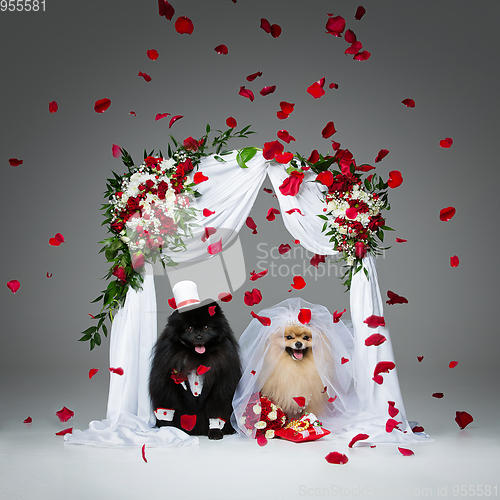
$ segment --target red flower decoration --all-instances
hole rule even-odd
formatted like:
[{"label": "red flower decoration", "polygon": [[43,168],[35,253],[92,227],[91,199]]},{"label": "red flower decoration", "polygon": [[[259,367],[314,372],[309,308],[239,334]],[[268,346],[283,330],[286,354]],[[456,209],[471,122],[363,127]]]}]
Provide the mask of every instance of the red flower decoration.
[{"label": "red flower decoration", "polygon": [[448,221],[452,218],[453,218],[456,213],[456,209],[453,207],[448,207],[440,210],[440,220],[443,221]]},{"label": "red flower decoration", "polygon": [[52,113],[56,113],[58,110],[58,103],[55,101],[53,101],[49,103],[49,112]]},{"label": "red flower decoration", "polygon": [[450,138],[446,138],[442,140],[441,140],[439,144],[441,148],[449,148],[452,146],[453,142],[454,141]]},{"label": "red flower decoration", "polygon": [[318,268],[319,263],[325,263],[326,255],[322,255],[314,254],[310,261],[310,264],[316,268]]},{"label": "red flower decoration", "polygon": [[250,89],[246,89],[245,86],[241,86],[240,88],[239,95],[240,95],[249,99],[253,102],[254,101],[255,97],[253,93]]},{"label": "red flower decoration", "polygon": [[269,326],[271,325],[271,321],[270,318],[262,316],[259,316],[252,311],[251,312],[252,317],[256,319],[262,324],[265,326]]},{"label": "red flower decoration", "polygon": [[276,88],[275,84],[274,86],[266,86],[261,89],[260,93],[262,96],[266,96],[270,94],[275,92]]},{"label": "red flower decoration", "polygon": [[23,164],[23,160],[22,160],[15,158],[10,158],[8,161],[11,166],[16,167],[22,164]]},{"label": "red flower decoration", "polygon": [[54,433],[58,436],[62,436],[66,434],[71,434],[73,429],[74,428],[69,428],[62,430],[56,433]]},{"label": "red flower decoration", "polygon": [[278,247],[278,251],[280,255],[282,255],[290,251],[291,250],[291,246],[288,244],[282,244]]},{"label": "red flower decoration", "polygon": [[111,104],[111,100],[107,98],[102,98],[104,99],[97,100],[94,105],[94,108],[95,112],[99,113],[103,113],[104,112],[109,108]]},{"label": "red flower decoration", "polygon": [[147,50],[147,56],[149,59],[154,61],[158,59],[159,55],[158,51],[154,49],[149,49],[151,50]]},{"label": "red flower decoration", "polygon": [[74,412],[66,407],[64,406],[61,410],[57,411],[56,414],[61,422],[66,422],[71,418],[74,416]]},{"label": "red flower decoration", "polygon": [[343,465],[347,463],[349,459],[348,458],[345,454],[342,454],[338,452],[330,452],[325,458],[328,463],[332,464],[336,464]]},{"label": "red flower decoration", "polygon": [[340,320],[342,316],[346,311],[346,309],[345,308],[342,312],[338,313],[337,309],[333,314],[333,321],[334,323],[338,323]]},{"label": "red flower decoration", "polygon": [[227,55],[228,53],[228,49],[226,45],[221,44],[214,48],[217,54],[223,55]]},{"label": "red flower decoration", "polygon": [[459,258],[457,256],[454,256],[450,257],[450,263],[451,267],[458,267],[459,263]]},{"label": "red flower decoration", "polygon": [[279,210],[272,207],[268,210],[266,217],[267,220],[270,221],[274,221],[275,219],[275,215],[280,214],[280,212]]},{"label": "red flower decoration", "polygon": [[260,72],[257,72],[247,76],[246,79],[247,81],[251,82],[253,81],[258,77],[262,76],[263,73],[259,71]]},{"label": "red flower decoration", "polygon": [[410,108],[414,108],[415,106],[415,101],[412,99],[404,99],[402,102],[404,105]]},{"label": "red flower decoration", "polygon": [[396,238],[395,241],[398,243],[408,242],[406,241],[408,240],[400,238]]},{"label": "red flower decoration", "polygon": [[226,125],[230,128],[234,128],[238,125],[237,124],[236,120],[232,117],[228,117],[226,120]]},{"label": "red flower decoration", "polygon": [[216,306],[210,306],[208,309],[209,315],[211,316],[215,315],[215,312]]},{"label": "red flower decoration", "polygon": [[351,219],[351,220],[355,219],[358,215],[358,211],[355,207],[351,207],[347,209],[346,210],[346,214],[347,218]]},{"label": "red flower decoration", "polygon": [[356,241],[355,244],[355,254],[356,258],[361,259],[365,257],[367,252],[366,246],[364,242],[362,241]]},{"label": "red flower decoration", "polygon": [[398,449],[403,456],[409,456],[414,455],[414,452],[412,450],[404,448],[398,447]]},{"label": "red flower decoration", "polygon": [[457,411],[456,414],[455,420],[459,426],[461,430],[462,430],[473,421],[473,417],[467,412],[463,411]]},{"label": "red flower decoration", "polygon": [[29,415],[23,422],[24,423],[32,423],[32,419]]},{"label": "red flower decoration", "polygon": [[173,124],[180,119],[183,118],[183,115],[177,115],[172,117],[169,123],[169,130]]},{"label": "red flower decoration", "polygon": [[312,97],[316,99],[321,97],[325,94],[324,87],[325,81],[325,77],[324,77],[310,85],[307,89],[307,91]]},{"label": "red flower decoration", "polygon": [[175,10],[170,3],[166,0],[158,0],[159,11],[159,15],[163,17],[164,16],[167,20],[171,20],[175,12]]},{"label": "red flower decoration", "polygon": [[327,139],[328,138],[337,132],[335,129],[333,121],[329,121],[322,131],[322,134],[323,138]]},{"label": "red flower decoration", "polygon": [[326,29],[328,33],[337,37],[340,37],[345,28],[346,23],[344,18],[340,16],[330,17],[329,18],[326,24]]},{"label": "red flower decoration", "polygon": [[437,392],[432,394],[432,397],[440,399],[444,397],[444,394],[442,393]]},{"label": "red flower decoration", "polygon": [[230,293],[226,292],[221,292],[218,296],[218,300],[219,300],[223,302],[227,302],[231,301],[233,297],[232,296]]},{"label": "red flower decoration", "polygon": [[146,462],[147,464],[147,459],[145,453],[146,446],[145,443],[142,447],[142,457],[145,463]]},{"label": "red flower decoration", "polygon": [[269,142],[265,142],[264,145],[263,152],[263,156],[266,160],[270,160],[274,159],[277,154],[283,152],[284,148],[283,144],[282,144],[278,141],[273,141]]},{"label": "red flower decoration", "polygon": [[280,192],[285,196],[295,196],[298,192],[301,184],[304,178],[304,173],[297,171],[292,171],[290,175],[282,183],[279,188]]},{"label": "red flower decoration", "polygon": [[291,283],[292,288],[293,288],[297,290],[303,289],[306,285],[306,283],[302,276],[294,276],[293,281],[292,285]]},{"label": "red flower decoration", "polygon": [[387,182],[388,186],[393,189],[398,187],[402,184],[403,180],[402,176],[400,172],[396,170],[394,170],[389,172],[389,178]]},{"label": "red flower decoration", "polygon": [[196,172],[193,177],[193,181],[195,184],[199,184],[208,180],[209,178],[206,176],[201,172]]},{"label": "red flower decoration", "polygon": [[293,397],[293,399],[297,404],[299,407],[304,408],[305,406],[305,397],[300,396],[298,397]]},{"label": "red flower decoration", "polygon": [[248,306],[252,306],[257,304],[261,302],[262,300],[262,295],[260,291],[260,290],[254,288],[250,291],[245,292],[244,297],[244,303]]},{"label": "red flower decoration", "polygon": [[355,443],[361,440],[365,440],[369,438],[369,435],[365,434],[358,434],[352,438],[348,445],[349,448],[352,448]]},{"label": "red flower decoration", "polygon": [[196,415],[181,415],[180,420],[181,427],[185,430],[189,432],[190,431],[195,427],[196,423]]},{"label": "red flower decoration", "polygon": [[109,370],[110,372],[118,375],[121,376],[125,373],[124,372],[123,368],[120,367],[116,368],[110,367]]},{"label": "red flower decoration", "polygon": [[211,368],[204,365],[199,365],[196,371],[197,375],[202,375],[209,371]]},{"label": "red flower decoration", "polygon": [[387,293],[389,299],[385,302],[390,305],[399,304],[403,304],[408,303],[408,300],[404,297],[397,294],[389,290]]},{"label": "red flower decoration", "polygon": [[395,406],[395,402],[393,401],[388,401],[388,412],[390,416],[390,417],[394,418],[399,412],[399,408],[398,410]]},{"label": "red flower decoration", "polygon": [[311,310],[309,309],[300,309],[300,311],[298,315],[298,319],[300,323],[304,324],[308,324],[310,322],[311,318]]},{"label": "red flower decoration", "polygon": [[278,138],[282,140],[288,144],[290,144],[291,141],[296,141],[296,139],[292,136],[290,135],[288,131],[283,129],[283,130],[278,131],[277,134]]},{"label": "red flower decoration", "polygon": [[113,144],[112,147],[112,156],[115,158],[119,158],[121,155],[121,149],[119,145]]},{"label": "red flower decoration", "polygon": [[365,345],[368,346],[378,346],[380,345],[387,340],[386,337],[378,333],[375,333],[371,335],[366,339],[365,340]]},{"label": "red flower decoration", "polygon": [[139,72],[138,75],[139,76],[143,77],[146,82],[150,82],[152,80],[151,76],[146,73],[142,72]]},{"label": "red flower decoration", "polygon": [[217,242],[208,246],[207,250],[210,255],[214,255],[221,252],[222,250],[222,238]]},{"label": "red flower decoration", "polygon": [[194,29],[194,25],[193,23],[188,17],[184,16],[179,16],[175,22],[175,30],[180,34],[192,34]]},{"label": "red flower decoration", "polygon": [[90,368],[88,376],[90,380],[91,379],[98,373],[99,369],[93,368],[95,369],[91,369]]},{"label": "red flower decoration", "polygon": [[251,280],[249,281],[255,281],[260,278],[264,277],[268,273],[268,269],[265,270],[259,273],[255,273],[255,271],[254,271],[250,273],[251,275],[249,279]]},{"label": "red flower decoration", "polygon": [[252,230],[252,234],[257,234],[257,229],[256,231],[257,226],[252,217],[248,217],[246,220],[246,225]]},{"label": "red flower decoration", "polygon": [[355,15],[355,19],[358,20],[360,20],[366,12],[366,10],[364,7],[360,6],[359,6],[356,11]]},{"label": "red flower decoration", "polygon": [[256,436],[256,441],[258,445],[262,447],[267,445],[268,443],[268,441],[264,434],[263,436],[262,434]]},{"label": "red flower decoration", "polygon": [[19,289],[20,287],[20,282],[17,280],[12,280],[8,282],[7,282],[6,286],[11,290],[11,292],[15,294]]}]

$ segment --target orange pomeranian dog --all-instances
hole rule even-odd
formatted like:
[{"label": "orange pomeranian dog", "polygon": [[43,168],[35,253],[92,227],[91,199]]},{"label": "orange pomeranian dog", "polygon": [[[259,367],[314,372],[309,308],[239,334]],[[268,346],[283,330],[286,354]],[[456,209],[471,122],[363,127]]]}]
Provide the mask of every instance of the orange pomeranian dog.
[{"label": "orange pomeranian dog", "polygon": [[[328,398],[316,366],[312,349],[312,332],[307,326],[300,324],[286,326],[283,334],[282,330],[271,335],[270,339],[271,343],[264,363],[276,362],[274,369],[262,388],[261,394],[280,406],[289,418],[298,418],[306,412],[321,415],[326,407]],[[305,407],[299,407],[294,398],[301,396],[305,398]],[[283,351],[283,336],[284,334],[285,350]]]}]

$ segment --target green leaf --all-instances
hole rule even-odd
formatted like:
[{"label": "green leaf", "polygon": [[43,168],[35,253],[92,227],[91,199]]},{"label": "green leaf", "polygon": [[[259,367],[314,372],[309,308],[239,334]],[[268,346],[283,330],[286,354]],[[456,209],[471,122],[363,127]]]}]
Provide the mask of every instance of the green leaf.
[{"label": "green leaf", "polygon": [[91,339],[92,335],[90,334],[91,333],[87,334],[83,336],[78,340],[80,341],[87,341]]},{"label": "green leaf", "polygon": [[94,333],[97,329],[97,327],[96,326],[92,326],[85,330],[86,331],[80,332],[84,335],[86,335]]},{"label": "green leaf", "polygon": [[257,151],[257,148],[253,147],[248,147],[238,151],[236,159],[237,159],[238,165],[242,168],[249,168],[246,164],[246,162],[252,159],[255,155]]},{"label": "green leaf", "polygon": [[211,130],[210,126],[208,123],[206,126],[206,134],[209,134]]},{"label": "green leaf", "polygon": [[101,293],[101,295],[89,303],[95,303],[102,299],[103,295]]},{"label": "green leaf", "polygon": [[107,337],[107,329],[106,325],[103,324],[102,326],[102,330],[103,330],[105,336]]},{"label": "green leaf", "polygon": [[90,350],[93,350],[95,346],[95,343],[94,339],[90,339]]},{"label": "green leaf", "polygon": [[101,338],[100,334],[96,332],[94,336],[94,339],[93,339],[96,345],[100,346],[101,344]]}]

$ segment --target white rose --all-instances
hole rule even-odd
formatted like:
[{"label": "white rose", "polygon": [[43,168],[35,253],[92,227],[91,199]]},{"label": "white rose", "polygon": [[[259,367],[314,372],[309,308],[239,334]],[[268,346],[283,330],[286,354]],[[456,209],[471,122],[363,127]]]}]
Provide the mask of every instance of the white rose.
[{"label": "white rose", "polygon": [[269,429],[265,432],[265,436],[267,439],[271,439],[275,437],[275,431],[271,429]]},{"label": "white rose", "polygon": [[254,426],[255,428],[260,429],[264,429],[267,425],[267,423],[261,420],[262,421],[258,421]]}]

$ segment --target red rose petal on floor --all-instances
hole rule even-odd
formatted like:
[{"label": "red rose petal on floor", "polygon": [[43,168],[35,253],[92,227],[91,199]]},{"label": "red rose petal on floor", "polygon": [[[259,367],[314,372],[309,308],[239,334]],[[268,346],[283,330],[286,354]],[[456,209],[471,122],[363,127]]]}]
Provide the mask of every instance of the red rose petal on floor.
[{"label": "red rose petal on floor", "polygon": [[227,55],[228,53],[228,49],[226,45],[221,44],[214,48],[217,54],[222,55]]},{"label": "red rose petal on floor", "polygon": [[115,158],[120,158],[121,156],[121,149],[119,145],[113,144],[112,147],[112,156]]},{"label": "red rose petal on floor", "polygon": [[253,271],[250,273],[251,275],[249,279],[251,280],[249,281],[256,281],[256,280],[265,276],[268,274],[268,269],[265,270],[259,273],[255,273],[255,271]]},{"label": "red rose petal on floor", "polygon": [[24,423],[32,423],[32,419],[29,415],[23,422]]},{"label": "red rose petal on floor", "polygon": [[457,366],[458,365],[458,361],[451,361],[449,364],[449,368],[453,368]]},{"label": "red rose petal on floor", "polygon": [[326,255],[324,255],[314,254],[310,261],[310,265],[315,266],[313,267],[318,268],[319,263],[325,263]]},{"label": "red rose petal on floor", "polygon": [[46,275],[47,278],[50,278],[54,275],[51,273],[47,272]]},{"label": "red rose petal on floor", "polygon": [[342,454],[338,452],[330,452],[325,458],[326,461],[331,464],[336,464],[343,465],[347,463],[349,459],[348,458],[345,454]]},{"label": "red rose petal on floor", "polygon": [[274,86],[266,86],[261,89],[260,93],[262,96],[266,96],[275,92],[276,88],[275,84]]},{"label": "red rose petal on floor", "polygon": [[297,403],[299,407],[304,408],[305,406],[305,397],[299,396],[301,397],[293,397],[293,400]]},{"label": "red rose petal on floor", "polygon": [[346,210],[346,214],[347,218],[352,220],[356,218],[358,215],[358,211],[355,207],[351,207]]},{"label": "red rose petal on floor", "polygon": [[142,447],[142,457],[145,463],[146,462],[147,464],[147,459],[145,453],[146,446],[145,443]]},{"label": "red rose petal on floor", "polygon": [[290,144],[291,141],[296,141],[296,139],[292,136],[291,136],[287,130],[284,129],[277,132],[277,134],[278,138],[282,140],[288,144]]},{"label": "red rose petal on floor", "polygon": [[206,176],[201,172],[196,172],[193,177],[193,181],[195,184],[199,184],[208,180],[209,178]]},{"label": "red rose petal on floor", "polygon": [[345,364],[345,363],[349,362],[349,359],[344,357],[342,357],[341,360],[341,364]]},{"label": "red rose petal on floor", "polygon": [[381,149],[378,154],[375,160],[375,163],[377,163],[379,162],[388,155],[389,151],[390,150],[385,149]]},{"label": "red rose petal on floor", "polygon": [[73,428],[69,428],[62,430],[56,433],[54,433],[58,436],[62,436],[66,434],[72,434],[72,432]]},{"label": "red rose petal on floor", "polygon": [[311,318],[311,310],[306,308],[307,309],[300,309],[300,311],[298,315],[298,319],[300,323],[304,324],[308,324],[310,322]]},{"label": "red rose petal on floor", "polygon": [[346,22],[345,24],[345,19],[341,16],[337,16],[335,17],[329,17],[329,18],[326,24],[326,29],[328,33],[337,37],[340,37],[345,28]]},{"label": "red rose petal on floor", "polygon": [[169,123],[169,128],[177,121],[182,118],[183,118],[183,115],[177,115],[172,117]]},{"label": "red rose petal on floor", "polygon": [[223,302],[227,302],[231,301],[233,297],[232,296],[230,293],[226,292],[221,292],[218,296],[218,300],[219,300]]},{"label": "red rose petal on floor", "polygon": [[459,258],[457,256],[454,256],[450,257],[450,263],[451,267],[458,267],[459,263]]},{"label": "red rose petal on floor", "polygon": [[265,326],[269,326],[271,325],[271,321],[270,318],[262,316],[259,316],[252,311],[251,312],[252,317],[256,319],[262,324]]},{"label": "red rose petal on floor", "polygon": [[64,406],[61,410],[57,411],[56,414],[61,422],[66,422],[71,418],[74,416],[74,412],[66,407]]},{"label": "red rose petal on floor", "polygon": [[98,373],[99,369],[93,368],[95,369],[91,369],[90,368],[88,376],[90,380],[91,379]]},{"label": "red rose petal on floor", "polygon": [[251,82],[253,81],[258,77],[262,76],[263,73],[259,71],[260,72],[257,72],[247,76],[246,79],[247,81]]},{"label": "red rose petal on floor", "polygon": [[395,406],[395,402],[393,401],[388,401],[388,412],[390,416],[390,417],[394,418],[399,412],[399,408],[398,410]]},{"label": "red rose petal on floor", "polygon": [[123,368],[119,367],[115,368],[111,367],[109,369],[110,372],[118,375],[121,376],[125,373],[124,372]]},{"label": "red rose petal on floor", "polygon": [[326,139],[330,137],[337,132],[335,129],[333,121],[329,121],[322,131],[322,137]]},{"label": "red rose petal on floor", "polygon": [[456,213],[456,209],[453,207],[448,207],[440,210],[440,216],[439,216],[441,221],[448,221],[453,218]]},{"label": "red rose petal on floor", "polygon": [[454,141],[450,138],[446,138],[442,140],[441,140],[439,144],[441,148],[449,148],[452,146],[453,142]]},{"label": "red rose petal on floor", "polygon": [[303,289],[306,285],[306,283],[302,276],[294,276],[293,281],[293,282],[291,285],[291,287],[297,290]]},{"label": "red rose petal on floor", "polygon": [[364,61],[368,60],[371,56],[371,53],[366,50],[360,52],[354,56],[354,60],[359,61]]},{"label": "red rose petal on floor", "polygon": [[198,375],[202,375],[209,371],[211,368],[204,365],[199,365],[196,372]]},{"label": "red rose petal on floor", "polygon": [[380,345],[387,340],[386,337],[378,333],[375,333],[371,335],[365,340],[365,345],[368,346],[378,346]]},{"label": "red rose petal on floor", "polygon": [[462,430],[473,421],[473,417],[467,412],[463,411],[457,411],[456,414],[455,420],[459,426],[461,430]]},{"label": "red rose petal on floor", "polygon": [[413,426],[412,431],[413,433],[417,433],[424,432],[425,429],[421,426],[418,426],[418,425],[414,427]]},{"label": "red rose petal on floor", "polygon": [[104,99],[97,100],[94,105],[94,110],[98,113],[102,113],[106,111],[110,106],[111,104],[111,100],[107,98],[102,98]]},{"label": "red rose petal on floor", "polygon": [[348,445],[349,448],[352,448],[355,443],[359,441],[368,439],[369,437],[369,435],[360,433],[362,434],[358,434],[352,438]]},{"label": "red rose petal on floor", "polygon": [[310,85],[307,89],[307,91],[312,97],[316,99],[321,97],[325,94],[324,87],[325,81],[325,77],[324,77]]},{"label": "red rose petal on floor", "polygon": [[195,427],[196,423],[196,415],[181,415],[180,420],[181,427],[185,430],[189,432],[190,431]]},{"label": "red rose petal on floor", "polygon": [[232,117],[228,117],[226,120],[226,125],[230,128],[236,128],[237,124],[236,120]]},{"label": "red rose petal on floor", "polygon": [[23,164],[23,160],[22,160],[15,158],[11,158],[8,160],[10,165],[14,167],[21,166],[19,165]]},{"label": "red rose petal on floor", "polygon": [[366,12],[366,10],[363,6],[359,6],[356,11],[355,15],[355,19],[358,20],[360,20]]},{"label": "red rose petal on floor", "polygon": [[12,280],[8,282],[7,282],[6,286],[11,290],[11,292],[15,294],[19,289],[20,287],[20,282],[17,280]]},{"label": "red rose petal on floor", "polygon": [[158,0],[159,12],[159,16],[164,16],[167,20],[171,20],[172,19],[175,12],[175,10],[170,3],[166,0]]},{"label": "red rose petal on floor", "polygon": [[175,298],[170,298],[169,300],[168,298],[168,303],[170,307],[174,309],[174,310],[178,308],[177,307],[176,303]]},{"label": "red rose petal on floor", "polygon": [[409,456],[414,455],[414,452],[412,450],[404,448],[398,447],[398,449],[403,456]]},{"label": "red rose petal on floor", "polygon": [[281,244],[278,248],[278,252],[282,255],[290,251],[291,250],[291,246],[288,244]]},{"label": "red rose petal on floor", "polygon": [[389,290],[387,293],[389,299],[385,302],[390,305],[399,304],[403,304],[408,303],[408,300],[404,297],[397,294]]},{"label": "red rose petal on floor", "polygon": [[179,16],[175,22],[175,30],[180,34],[192,34],[194,29],[194,25],[193,23],[188,17],[184,16]]},{"label": "red rose petal on floor", "polygon": [[204,209],[203,210],[203,216],[205,217],[209,217],[209,216],[214,214],[215,212],[216,211],[212,211],[206,208]]},{"label": "red rose petal on floor", "polygon": [[252,217],[248,217],[246,220],[246,225],[252,230],[252,234],[257,234],[257,229],[256,231],[257,226]]},{"label": "red rose petal on floor", "polygon": [[272,207],[268,210],[266,217],[267,220],[270,221],[274,221],[275,219],[275,215],[280,214],[280,212],[279,210]]},{"label": "red rose petal on floor", "polygon": [[415,106],[415,101],[412,99],[404,99],[402,102],[404,105],[410,108],[414,108]]},{"label": "red rose petal on floor", "polygon": [[392,419],[388,419],[386,423],[386,432],[390,433],[391,432],[400,424],[403,422],[399,422],[394,419],[390,418]]},{"label": "red rose petal on floor", "polygon": [[256,441],[258,445],[262,447],[267,445],[268,443],[268,442],[267,438],[263,435],[260,435],[256,436]]},{"label": "red rose petal on floor", "polygon": [[437,392],[432,394],[432,397],[440,399],[444,397],[444,394],[442,393]]},{"label": "red rose petal on floor", "polygon": [[240,95],[249,99],[253,102],[254,101],[255,97],[253,93],[250,89],[246,89],[245,86],[241,86],[240,88],[239,95]]},{"label": "red rose petal on floor", "polygon": [[398,243],[408,242],[406,241],[408,240],[400,238],[396,238],[395,241]]},{"label": "red rose petal on floor", "polygon": [[396,170],[394,170],[389,172],[389,178],[387,182],[388,186],[393,189],[398,187],[402,184],[403,180],[402,176],[400,172]]},{"label": "red rose petal on floor", "polygon": [[209,315],[211,316],[215,315],[215,312],[216,306],[210,306],[208,309]]},{"label": "red rose petal on floor", "polygon": [[214,255],[222,251],[222,238],[217,242],[208,246],[207,250],[210,255]]},{"label": "red rose petal on floor", "polygon": [[149,49],[151,50],[147,50],[147,56],[150,60],[154,61],[158,59],[159,55],[158,51],[154,49]]},{"label": "red rose petal on floor", "polygon": [[158,121],[169,116],[171,114],[169,113],[158,113],[155,117],[155,121]]},{"label": "red rose petal on floor", "polygon": [[422,362],[422,359],[423,361],[424,356],[417,356],[417,360],[420,362]]},{"label": "red rose petal on floor", "polygon": [[293,158],[293,153],[287,152],[283,152],[285,153],[276,153],[274,159],[277,162],[281,164],[288,164]]},{"label": "red rose petal on floor", "polygon": [[52,113],[56,113],[58,110],[58,103],[55,101],[53,101],[49,103],[49,112]]},{"label": "red rose petal on floor", "polygon": [[333,321],[334,323],[338,323],[340,320],[342,316],[346,311],[346,309],[345,308],[342,312],[338,313],[337,309],[333,314]]},{"label": "red rose petal on floor", "polygon": [[248,306],[252,306],[257,304],[261,302],[262,300],[262,295],[260,291],[260,290],[254,288],[250,291],[245,292],[244,297],[244,303]]}]

